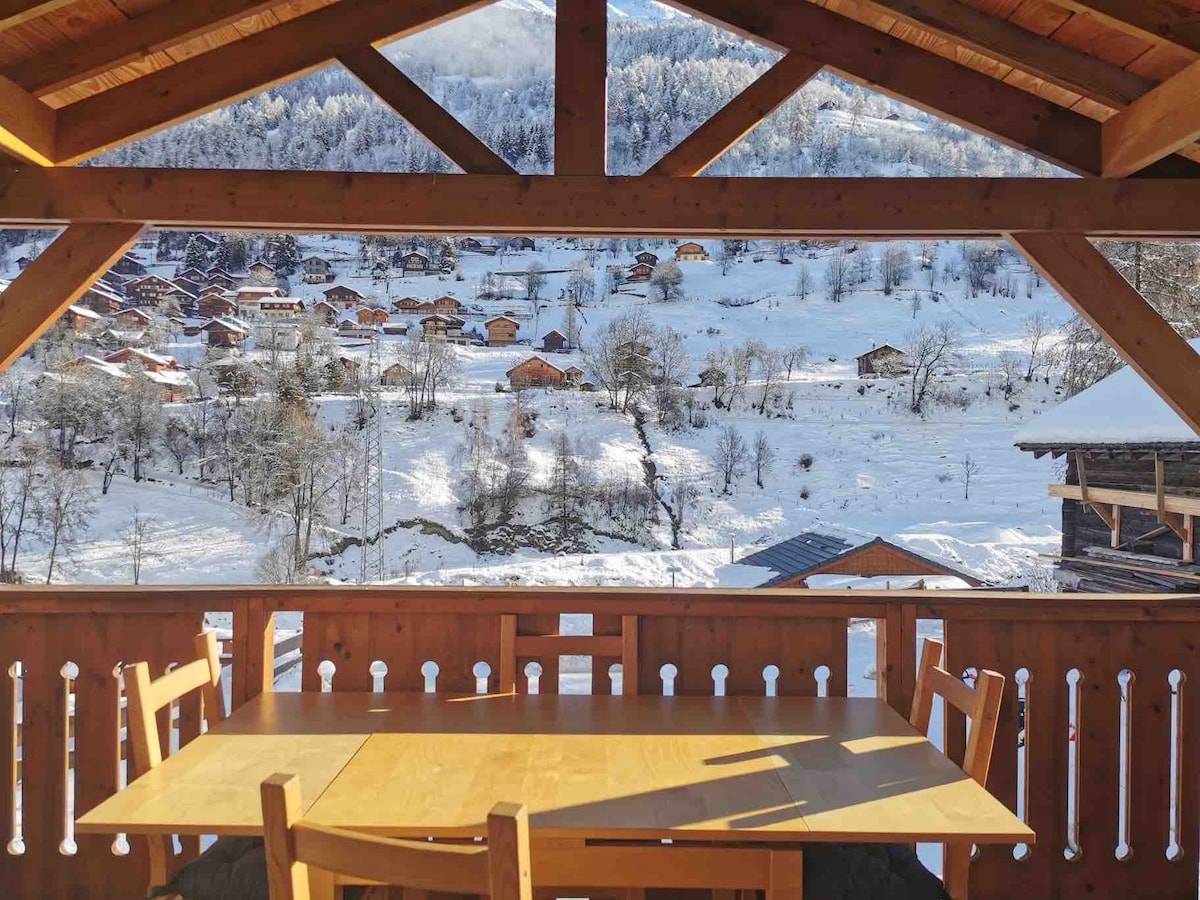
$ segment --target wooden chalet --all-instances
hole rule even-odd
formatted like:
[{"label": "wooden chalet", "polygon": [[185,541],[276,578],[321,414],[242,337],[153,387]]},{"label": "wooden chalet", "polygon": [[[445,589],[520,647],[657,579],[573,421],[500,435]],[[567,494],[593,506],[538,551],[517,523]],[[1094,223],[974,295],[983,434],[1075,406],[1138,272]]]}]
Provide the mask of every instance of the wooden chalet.
[{"label": "wooden chalet", "polygon": [[578,387],[583,384],[585,372],[578,366],[572,365],[564,368],[564,384],[571,386]]},{"label": "wooden chalet", "polygon": [[276,279],[277,275],[275,267],[265,261],[260,259],[255,261],[248,266],[248,271],[251,276],[265,282],[269,280],[272,281]]},{"label": "wooden chalet", "polygon": [[487,320],[484,324],[488,335],[487,340],[489,346],[497,347],[508,346],[516,343],[518,338],[518,332],[520,325],[518,321],[507,316],[498,316]]},{"label": "wooden chalet", "polygon": [[200,330],[203,334],[205,342],[211,347],[237,348],[242,346],[250,333],[250,329],[247,324],[231,316],[223,316],[210,319],[200,326]]},{"label": "wooden chalet", "polygon": [[175,357],[153,353],[144,349],[127,347],[104,356],[104,361],[111,364],[123,364],[134,363],[139,365],[147,372],[173,371],[179,369]]},{"label": "wooden chalet", "polygon": [[177,286],[169,280],[156,275],[148,275],[133,279],[125,283],[125,293],[127,298],[136,305],[140,306],[155,307],[159,305],[162,296],[176,290]]},{"label": "wooden chalet", "polygon": [[79,336],[93,333],[103,327],[104,317],[88,308],[72,304],[63,315],[61,320],[72,333]]},{"label": "wooden chalet", "polygon": [[407,275],[416,274],[431,274],[434,270],[427,254],[414,250],[403,254],[400,258],[400,266],[403,273]]},{"label": "wooden chalet", "polygon": [[518,236],[510,239],[508,243],[510,249],[517,251],[536,251],[536,243],[533,238],[525,236]]},{"label": "wooden chalet", "polygon": [[336,279],[332,264],[326,259],[318,256],[308,256],[303,261],[303,282],[310,284],[331,283]]},{"label": "wooden chalet", "polygon": [[186,278],[177,277],[170,280],[176,287],[187,292],[198,298],[204,290],[204,285],[200,282],[194,281]]},{"label": "wooden chalet", "polygon": [[538,356],[532,356],[506,371],[512,391],[538,387],[558,387],[563,385],[566,375],[565,371],[542,358]]},{"label": "wooden chalet", "polygon": [[690,261],[706,261],[709,257],[703,245],[694,241],[689,241],[681,243],[677,246],[674,253],[674,257],[677,262]]},{"label": "wooden chalet", "polygon": [[116,261],[112,265],[109,270],[110,275],[121,276],[125,278],[145,276],[147,273],[145,265],[136,257],[130,253],[126,253]]},{"label": "wooden chalet", "polygon": [[904,370],[906,357],[904,351],[885,343],[866,352],[856,357],[857,373],[859,377],[864,377],[882,375],[894,375]]},{"label": "wooden chalet", "polygon": [[130,307],[120,311],[111,317],[113,322],[116,327],[128,329],[145,329],[154,323],[154,317],[140,308]]},{"label": "wooden chalet", "polygon": [[1062,499],[1062,544],[1055,575],[1066,590],[1115,593],[1195,592],[1200,584],[1195,519],[1200,516],[1200,436],[1130,368],[1124,368],[1027,423],[1018,434],[1017,447],[1040,457],[1048,455],[1065,460],[1065,483],[1049,485],[1050,496]]},{"label": "wooden chalet", "polygon": [[194,233],[189,236],[189,240],[193,240],[204,249],[206,253],[212,253],[216,251],[220,245],[220,240],[207,233]]},{"label": "wooden chalet", "polygon": [[982,583],[977,577],[879,537],[865,541],[857,540],[845,535],[808,531],[738,559],[738,565],[764,569],[764,578],[757,588],[809,588],[808,579],[820,575],[835,575],[865,578],[919,576],[933,578],[953,578],[963,583],[959,586],[979,587]]},{"label": "wooden chalet", "polygon": [[398,387],[407,387],[412,380],[413,374],[411,370],[402,364],[397,362],[390,365],[383,369],[380,378],[381,384],[385,386]]},{"label": "wooden chalet", "polygon": [[204,285],[208,285],[207,273],[199,268],[191,267],[180,270],[177,272],[174,280],[184,279],[197,284]]},{"label": "wooden chalet", "polygon": [[421,312],[421,301],[411,296],[407,296],[398,300],[393,303],[393,307],[396,312],[403,314],[416,314]]},{"label": "wooden chalet", "polygon": [[204,278],[206,285],[211,286],[218,287],[224,290],[231,291],[235,290],[239,284],[238,280],[232,275],[221,270],[211,271]]},{"label": "wooden chalet", "polygon": [[452,315],[456,316],[460,314],[464,304],[455,298],[447,295],[444,295],[437,298],[433,303],[434,312],[445,315]]},{"label": "wooden chalet", "polygon": [[19,271],[23,271],[32,261],[31,257],[23,255],[19,257],[16,261],[17,266]]},{"label": "wooden chalet", "polygon": [[567,348],[568,341],[567,336],[557,330],[551,330],[542,336],[542,350],[546,352],[560,352]]},{"label": "wooden chalet", "polygon": [[235,297],[219,292],[208,292],[200,296],[197,301],[197,313],[201,318],[210,319],[238,315],[240,311]]},{"label": "wooden chalet", "polygon": [[656,254],[648,251],[640,251],[634,255],[635,264],[645,265],[652,268],[657,266],[659,258]]},{"label": "wooden chalet", "polygon": [[336,325],[339,319],[340,311],[337,307],[325,300],[321,300],[314,304],[311,308],[313,312],[321,316],[324,321],[327,325]]},{"label": "wooden chalet", "polygon": [[361,307],[355,313],[355,317],[359,325],[382,326],[388,322],[390,315],[387,310],[375,307]]},{"label": "wooden chalet", "polygon": [[459,242],[459,247],[463,250],[477,252],[481,250],[484,244],[476,238],[472,237],[464,237]]},{"label": "wooden chalet", "polygon": [[444,342],[460,344],[466,344],[471,341],[462,331],[465,321],[459,317],[439,314],[434,314],[420,318],[419,323],[422,328],[422,340],[434,342]]},{"label": "wooden chalet", "polygon": [[652,263],[638,262],[628,268],[625,281],[632,283],[640,283],[650,281],[654,273],[655,267]]},{"label": "wooden chalet", "polygon": [[365,303],[366,297],[358,291],[345,285],[338,284],[322,292],[326,301],[340,310],[354,310]]},{"label": "wooden chalet", "polygon": [[[0,5],[0,227],[60,233],[5,289],[0,307],[0,369],[10,366],[73,304],[108,316],[120,309],[121,293],[96,282],[150,231],[179,230],[216,249],[215,232],[621,237],[673,240],[1004,240],[1082,315],[1179,419],[1183,437],[1137,432],[1137,410],[1111,407],[1118,434],[1044,434],[1029,450],[1069,456],[1078,482],[1059,486],[1083,511],[1075,549],[1102,545],[1108,527],[1110,572],[1138,567],[1138,586],[1081,574],[1077,593],[923,590],[568,588],[321,584],[125,586],[4,584],[0,614],[0,815],[9,852],[0,855],[0,895],[22,900],[143,897],[200,852],[199,833],[265,837],[277,894],[294,889],[329,899],[343,886],[291,857],[340,842],[323,862],[363,861],[353,832],[325,832],[328,821],[375,834],[450,839],[394,855],[375,837],[367,855],[390,864],[430,851],[455,883],[405,887],[509,898],[758,890],[769,900],[802,898],[805,864],[833,845],[943,841],[945,893],[957,900],[1195,898],[1200,892],[1195,760],[1200,759],[1200,593],[1141,594],[1140,581],[1183,570],[1191,443],[1200,430],[1200,358],[1092,243],[1200,238],[1200,33],[1195,0],[669,0],[688,14],[772,50],[779,59],[687,135],[668,151],[641,174],[617,175],[607,163],[608,9],[601,0],[559,0],[554,21],[553,172],[518,172],[375,49],[486,7],[486,0],[213,0],[11,0]],[[455,163],[455,173],[123,168],[86,163],[176,124],[334,65],[345,68]],[[1069,177],[954,177],[951,158],[941,178],[696,177],[822,71],[1024,152]],[[864,665],[847,651],[850,622],[875,624],[875,698],[847,696]],[[275,694],[277,622],[304,622],[292,649],[301,691]],[[591,676],[571,683],[607,697],[557,697],[561,656],[592,658]],[[239,346],[247,329],[219,316],[204,323],[210,345]],[[502,807],[487,844],[473,845],[496,801],[527,804],[519,816]],[[936,745],[926,741],[935,686],[948,701]],[[591,616],[593,635],[557,633],[567,614]],[[405,273],[437,271],[421,253],[406,255]],[[1110,555],[1115,552],[1166,560],[1179,539],[1177,567]],[[505,860],[503,890],[488,883],[491,860]],[[221,621],[225,656],[201,630]],[[920,643],[938,627],[946,645]],[[533,693],[527,662],[543,672]],[[517,109],[512,128],[535,126]],[[552,378],[544,359],[529,374]]]},{"label": "wooden chalet", "polygon": [[257,314],[260,318],[269,319],[294,319],[300,316],[305,310],[305,302],[302,298],[279,296],[260,297],[257,306]]},{"label": "wooden chalet", "polygon": [[174,311],[184,315],[192,315],[196,313],[199,299],[197,295],[173,283],[172,288],[159,296],[159,308],[167,312]]}]

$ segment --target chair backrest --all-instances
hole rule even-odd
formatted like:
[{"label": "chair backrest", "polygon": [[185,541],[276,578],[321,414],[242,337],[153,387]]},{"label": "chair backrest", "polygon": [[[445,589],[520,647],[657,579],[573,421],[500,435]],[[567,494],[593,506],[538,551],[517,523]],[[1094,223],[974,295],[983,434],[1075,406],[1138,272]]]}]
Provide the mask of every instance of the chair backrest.
[{"label": "chair backrest", "polygon": [[275,774],[261,784],[264,837],[271,900],[309,900],[308,866],[363,882],[459,894],[490,895],[490,900],[532,900],[528,819],[524,805],[499,802],[487,817],[487,846],[438,844],[391,839],[303,822],[299,779],[296,775]]},{"label": "chair backrest", "polygon": [[930,639],[924,639],[910,718],[910,723],[923,734],[928,733],[934,696],[940,696],[970,719],[970,730],[962,765],[965,772],[982,785],[986,785],[992,754],[1005,679],[1000,673],[984,669],[978,675],[973,689],[940,666],[943,650],[942,642]]}]

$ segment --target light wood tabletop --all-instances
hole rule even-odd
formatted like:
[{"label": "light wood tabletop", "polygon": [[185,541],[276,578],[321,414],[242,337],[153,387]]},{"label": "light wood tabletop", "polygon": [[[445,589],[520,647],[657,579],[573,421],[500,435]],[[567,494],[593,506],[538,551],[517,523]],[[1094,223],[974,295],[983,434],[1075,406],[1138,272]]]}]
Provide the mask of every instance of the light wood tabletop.
[{"label": "light wood tabletop", "polygon": [[403,837],[463,837],[484,835],[487,811],[498,801],[517,800],[528,807],[532,832],[543,837],[766,841],[937,841],[1015,844],[1035,841],[1029,829],[880,700],[853,698],[743,698],[382,694],[265,694],[78,821],[79,832],[247,834],[261,828],[257,784],[274,770],[300,774],[307,821]]}]

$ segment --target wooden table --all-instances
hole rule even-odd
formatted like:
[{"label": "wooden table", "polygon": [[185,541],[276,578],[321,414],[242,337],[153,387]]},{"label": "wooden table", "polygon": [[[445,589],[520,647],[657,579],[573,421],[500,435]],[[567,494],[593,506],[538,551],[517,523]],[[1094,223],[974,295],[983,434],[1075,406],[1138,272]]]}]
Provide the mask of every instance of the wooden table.
[{"label": "wooden table", "polygon": [[[258,784],[275,770],[300,774],[308,821],[395,836],[461,838],[484,835],[486,812],[500,799],[526,803],[535,842],[534,880],[556,886],[651,886],[663,851],[674,853],[663,877],[687,868],[697,883],[716,888],[750,887],[746,877],[779,879],[785,857],[798,866],[795,842],[838,841],[1033,843],[1033,832],[881,701],[869,699],[559,696],[471,696],[333,693],[261,695],[153,771],[78,820],[77,832],[252,834],[261,827]],[[738,843],[740,848],[719,853],[685,844],[698,841]],[[638,848],[596,842],[655,842]],[[663,848],[663,838],[685,846]]]}]

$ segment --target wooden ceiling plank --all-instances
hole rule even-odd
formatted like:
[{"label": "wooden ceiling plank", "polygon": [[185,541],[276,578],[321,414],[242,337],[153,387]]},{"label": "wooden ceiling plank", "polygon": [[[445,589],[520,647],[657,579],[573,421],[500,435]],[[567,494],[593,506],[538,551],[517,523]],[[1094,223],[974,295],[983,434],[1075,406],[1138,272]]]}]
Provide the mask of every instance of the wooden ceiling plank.
[{"label": "wooden ceiling plank", "polygon": [[0,31],[26,23],[70,4],[75,0],[0,0]]},{"label": "wooden ceiling plank", "polygon": [[1107,261],[1086,238],[1080,235],[1041,233],[1008,234],[1008,239],[1043,276],[1193,430],[1200,434],[1200,356],[1188,343]]},{"label": "wooden ceiling plank", "polygon": [[55,141],[57,115],[55,111],[8,79],[0,75],[0,150],[22,161],[44,166],[53,166],[56,158]]},{"label": "wooden ceiling plank", "polygon": [[822,70],[823,64],[799,53],[792,52],[787,54],[664,156],[646,173],[652,175],[677,176],[697,176],[757,126],[779,106]]},{"label": "wooden ceiling plank", "polygon": [[1116,179],[864,178],[682,178],[647,176],[491,176],[282,171],[9,166],[0,166],[0,227],[55,227],[78,221],[144,221],[152,227],[311,232],[553,235],[592,234],[631,236],[924,238],[993,237],[1012,231],[1044,231],[1128,238],[1200,238],[1200,180]]},{"label": "wooden ceiling plank", "polygon": [[996,18],[956,0],[873,0],[874,5],[916,26],[929,29],[960,44],[1032,74],[1063,88],[1109,106],[1124,107],[1152,89],[1155,83],[1049,38],[1034,33],[1003,19]]},{"label": "wooden ceiling plank", "polygon": [[115,222],[73,224],[50,244],[0,295],[0,370],[5,369],[66,312],[67,307],[81,297],[136,241],[143,230],[141,223]]},{"label": "wooden ceiling plank", "polygon": [[1187,53],[1193,58],[1200,56],[1200,13],[1164,0],[1053,0],[1056,4],[1072,11],[1097,18],[1110,27],[1158,44],[1169,44]]},{"label": "wooden ceiling plank", "polygon": [[776,48],[801,52],[819,60],[851,80],[996,139],[1076,173],[1096,175],[1100,173],[1099,123],[997,80],[810,3],[775,4],[766,0],[665,0],[676,6],[715,24]]},{"label": "wooden ceiling plank", "polygon": [[465,172],[471,174],[517,174],[512,167],[402,72],[380,52],[369,45],[339,54],[338,61],[366,86]]},{"label": "wooden ceiling plank", "polygon": [[411,0],[402,4],[385,0],[344,0],[60,109],[58,147],[62,163],[73,164],[175,123],[234,102],[331,64],[338,54],[366,44],[377,44],[412,34],[489,4],[493,0]]},{"label": "wooden ceiling plank", "polygon": [[175,1],[131,20],[97,31],[83,39],[27,59],[7,72],[8,77],[36,95],[41,96],[73,85],[91,76],[102,74],[122,65],[142,59],[219,28],[269,9],[284,0],[208,0],[204,4],[187,0]]},{"label": "wooden ceiling plank", "polygon": [[1200,135],[1200,61],[1197,61],[1121,112],[1104,122],[1102,126],[1102,152],[1103,174],[1107,177],[1127,177],[1192,144]]},{"label": "wooden ceiling plank", "polygon": [[566,175],[604,175],[607,165],[607,0],[560,0],[556,5],[555,75],[555,173]]}]

